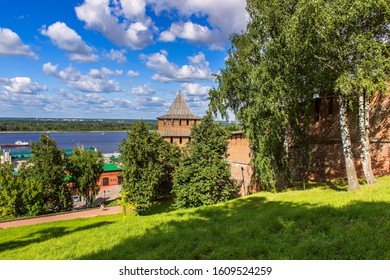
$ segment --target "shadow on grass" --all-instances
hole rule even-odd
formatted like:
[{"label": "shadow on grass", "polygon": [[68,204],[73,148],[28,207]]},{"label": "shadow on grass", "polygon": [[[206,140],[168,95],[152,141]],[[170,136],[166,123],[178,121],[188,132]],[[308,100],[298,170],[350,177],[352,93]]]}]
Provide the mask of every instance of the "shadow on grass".
[{"label": "shadow on grass", "polygon": [[61,226],[56,227],[54,226],[41,230],[32,233],[27,236],[22,237],[17,240],[10,241],[2,243],[0,241],[0,252],[7,250],[10,250],[30,245],[30,244],[43,242],[53,238],[58,238],[72,233],[99,227],[112,223],[113,222],[99,222],[71,229]]},{"label": "shadow on grass", "polygon": [[[249,197],[245,199],[233,201],[223,206],[197,208],[191,212],[181,211],[170,213],[172,219],[167,222],[163,222],[146,230],[142,235],[124,238],[120,244],[111,248],[84,255],[79,259],[131,259],[245,259],[378,259],[390,259],[390,203],[378,202],[356,202],[345,207],[336,208],[328,206],[305,205],[294,203],[269,201],[259,197]],[[132,226],[136,226],[136,220],[132,220]],[[139,218],[148,219],[153,216]]]}]

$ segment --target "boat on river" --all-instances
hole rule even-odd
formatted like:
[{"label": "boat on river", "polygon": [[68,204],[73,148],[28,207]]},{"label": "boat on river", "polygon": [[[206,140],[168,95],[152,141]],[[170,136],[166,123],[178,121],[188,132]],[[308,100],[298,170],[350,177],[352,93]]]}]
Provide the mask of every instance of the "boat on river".
[{"label": "boat on river", "polygon": [[0,147],[4,148],[9,147],[20,147],[29,146],[29,142],[24,142],[20,140],[19,140],[14,143],[12,143],[0,144]]}]

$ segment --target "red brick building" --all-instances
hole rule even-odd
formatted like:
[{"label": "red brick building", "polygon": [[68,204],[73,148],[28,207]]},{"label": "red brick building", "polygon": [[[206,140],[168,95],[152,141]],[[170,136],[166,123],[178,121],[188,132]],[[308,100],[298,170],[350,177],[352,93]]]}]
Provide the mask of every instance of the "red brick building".
[{"label": "red brick building", "polygon": [[104,163],[103,173],[102,173],[98,182],[99,187],[103,187],[117,185],[121,184],[123,182],[123,178],[121,174],[122,168],[116,164],[112,163]]},{"label": "red brick building", "polygon": [[187,105],[180,91],[179,92],[169,110],[167,114],[162,116],[158,117],[158,128],[157,132],[167,141],[171,143],[174,143],[180,146],[184,146],[188,142],[190,141],[190,131],[194,124],[199,123],[201,118],[193,114]]}]

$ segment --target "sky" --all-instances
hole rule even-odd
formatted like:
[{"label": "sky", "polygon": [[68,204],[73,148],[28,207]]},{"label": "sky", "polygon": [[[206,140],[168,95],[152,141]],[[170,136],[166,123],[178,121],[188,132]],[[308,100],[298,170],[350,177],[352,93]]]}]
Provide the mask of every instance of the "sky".
[{"label": "sky", "polygon": [[70,0],[63,1],[41,0],[2,1],[0,12],[0,117],[70,118],[139,119],[153,119],[166,113],[180,90],[194,114],[202,116],[208,107],[208,91],[216,85],[214,77],[224,66],[224,62],[228,55],[230,35],[244,30],[249,19],[245,0]]}]

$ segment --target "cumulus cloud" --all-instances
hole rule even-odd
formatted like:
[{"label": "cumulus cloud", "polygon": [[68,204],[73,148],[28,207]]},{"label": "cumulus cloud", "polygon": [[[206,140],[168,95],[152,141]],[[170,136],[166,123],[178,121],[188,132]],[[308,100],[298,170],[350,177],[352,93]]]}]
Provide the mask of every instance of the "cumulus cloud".
[{"label": "cumulus cloud", "polygon": [[126,56],[124,55],[128,52],[124,49],[118,50],[111,49],[110,52],[106,53],[105,52],[105,57],[113,61],[120,63],[125,63],[127,60]]},{"label": "cumulus cloud", "polygon": [[183,23],[172,23],[168,31],[161,32],[159,40],[166,42],[172,42],[177,38],[186,39],[189,43],[209,45],[210,49],[222,49],[226,43],[228,37],[219,30],[215,29],[211,30],[209,27],[196,24],[189,22]]},{"label": "cumulus cloud", "polygon": [[[210,49],[223,49],[229,38],[230,34],[244,30],[249,19],[249,16],[246,10],[246,1],[240,0],[224,0],[222,6],[220,1],[210,0],[85,0],[81,5],[75,8],[78,19],[85,22],[85,27],[92,30],[98,31],[115,44],[132,49],[142,49],[154,42],[153,36],[158,30],[151,18],[147,15],[147,11],[152,11],[158,16],[165,16],[164,12],[169,13],[173,11],[178,17],[178,21],[172,23],[168,29],[161,32],[159,38],[160,41],[171,42],[179,38],[186,40],[190,43],[208,45]],[[204,24],[195,23],[196,19],[201,19]]]},{"label": "cumulus cloud", "polygon": [[30,48],[30,46],[24,44],[18,35],[18,34],[7,28],[0,28],[0,55],[19,56],[24,56],[29,57],[34,59],[38,59],[38,57]]},{"label": "cumulus cloud", "polygon": [[69,53],[70,60],[82,62],[93,62],[98,60],[98,56],[93,53],[93,49],[85,43],[79,35],[72,29],[68,27],[65,23],[61,22],[56,22],[48,27],[42,26],[41,30],[41,34],[50,38],[53,44],[57,46],[60,49],[65,51]]},{"label": "cumulus cloud", "polygon": [[194,18],[205,18],[209,26],[197,24],[187,20],[172,23],[169,29],[161,32],[159,40],[167,42],[174,41],[176,37],[184,39],[191,43],[204,44],[208,45],[210,49],[222,49],[228,40],[230,34],[239,32],[245,29],[246,25],[249,20],[249,16],[246,10],[246,1],[238,0],[224,0],[222,5],[220,1],[210,0],[147,0],[148,3],[152,5],[155,12],[160,15],[164,10],[168,12],[173,11],[177,12],[183,19]]},{"label": "cumulus cloud", "polygon": [[132,77],[134,77],[139,76],[139,72],[131,70],[130,70],[127,72],[127,76]]},{"label": "cumulus cloud", "polygon": [[193,97],[198,97],[205,100],[206,98],[207,100],[208,92],[210,91],[211,87],[209,86],[203,86],[197,83],[184,83],[182,84],[181,85],[182,91],[186,96]]},{"label": "cumulus cloud", "polygon": [[173,63],[168,61],[168,53],[163,50],[155,54],[149,55],[141,55],[141,59],[145,60],[146,66],[150,69],[155,70],[157,73],[152,76],[152,79],[157,81],[164,82],[171,82],[175,81],[188,82],[195,80],[212,80],[212,74],[210,69],[209,64],[202,52],[199,52],[197,55],[188,57],[189,63],[188,65],[184,65],[181,67]]},{"label": "cumulus cloud", "polygon": [[32,81],[32,79],[28,77],[17,77],[13,78],[0,78],[0,84],[5,91],[13,93],[24,94],[36,94],[40,92],[45,91],[47,90],[47,86],[43,85],[43,86],[38,84],[38,83]]},{"label": "cumulus cloud", "polygon": [[150,18],[145,15],[145,1],[141,0],[133,1],[129,1],[91,0],[85,0],[83,4],[75,8],[78,19],[84,21],[86,28],[100,32],[102,34],[108,39],[115,44],[133,49],[141,49],[153,43],[153,33],[154,25]]},{"label": "cumulus cloud", "polygon": [[59,71],[58,69],[58,65],[54,65],[50,62],[45,64],[44,64],[42,68],[45,73],[53,76],[59,79],[64,82],[69,86],[77,90],[85,92],[105,93],[116,92],[122,92],[123,90],[115,79],[110,79],[106,76],[115,76],[122,75],[123,71],[119,70],[113,71],[109,69],[104,67],[101,69],[91,69],[87,75],[83,75],[77,70],[71,66]]},{"label": "cumulus cloud", "polygon": [[137,87],[133,87],[131,90],[132,95],[133,94],[140,95],[150,95],[154,93],[155,92],[148,83]]}]

